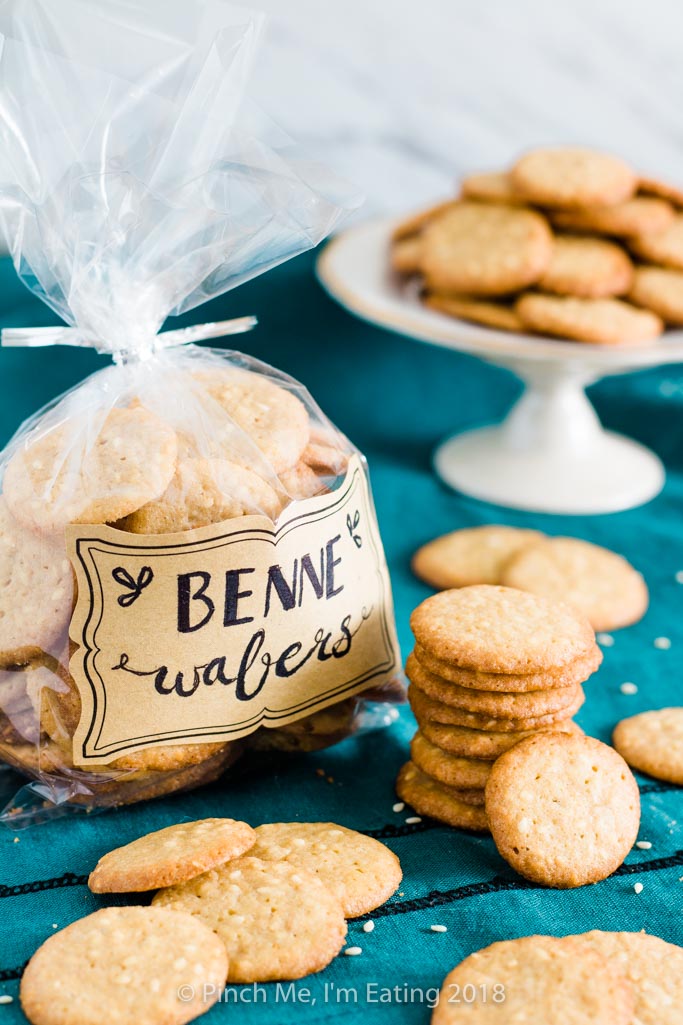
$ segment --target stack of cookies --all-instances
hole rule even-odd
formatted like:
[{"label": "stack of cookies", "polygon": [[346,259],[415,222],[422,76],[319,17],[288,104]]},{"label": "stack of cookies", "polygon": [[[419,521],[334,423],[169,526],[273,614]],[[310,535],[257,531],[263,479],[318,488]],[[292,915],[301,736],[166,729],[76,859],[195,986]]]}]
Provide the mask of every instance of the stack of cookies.
[{"label": "stack of cookies", "polygon": [[397,794],[419,812],[458,827],[484,831],[488,827],[483,794],[494,760],[522,740],[538,732],[582,732],[572,719],[585,700],[582,685],[599,666],[602,656],[589,622],[573,607],[516,589],[492,585],[477,585],[444,591],[424,601],[410,617],[416,644],[405,669],[410,680],[409,699],[419,727],[411,745],[411,760],[401,770],[397,784]]},{"label": "stack of cookies", "polygon": [[648,343],[660,336],[666,325],[683,325],[683,190],[654,178],[640,176],[620,158],[588,149],[564,146],[526,152],[509,170],[473,174],[463,179],[460,197],[409,217],[394,230],[391,258],[393,268],[402,275],[418,275],[423,281],[423,300],[429,307],[448,315],[515,332],[533,332],[579,341],[614,345]]}]

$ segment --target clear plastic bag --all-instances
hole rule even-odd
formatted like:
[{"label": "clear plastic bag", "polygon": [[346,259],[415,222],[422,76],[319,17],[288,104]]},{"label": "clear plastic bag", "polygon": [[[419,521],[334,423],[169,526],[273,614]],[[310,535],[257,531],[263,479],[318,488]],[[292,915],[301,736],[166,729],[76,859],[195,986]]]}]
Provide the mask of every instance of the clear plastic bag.
[{"label": "clear plastic bag", "polygon": [[[15,821],[36,818],[52,808],[109,806],[155,797],[217,778],[245,749],[313,750],[337,741],[369,721],[362,694],[375,701],[401,699],[401,680],[388,581],[362,458],[295,380],[240,353],[182,345],[188,332],[158,333],[167,315],[187,310],[319,242],[353,201],[332,177],[298,159],[243,96],[260,21],[250,13],[220,2],[175,0],[132,6],[122,0],[14,0],[0,10],[3,47],[0,63],[0,218],[17,271],[29,288],[61,316],[69,327],[8,332],[13,344],[42,345],[57,342],[95,346],[115,361],[24,423],[1,456],[0,569],[4,577],[0,613],[0,758],[35,780],[5,812]],[[212,337],[248,326],[238,323],[189,329],[189,337]]]}]

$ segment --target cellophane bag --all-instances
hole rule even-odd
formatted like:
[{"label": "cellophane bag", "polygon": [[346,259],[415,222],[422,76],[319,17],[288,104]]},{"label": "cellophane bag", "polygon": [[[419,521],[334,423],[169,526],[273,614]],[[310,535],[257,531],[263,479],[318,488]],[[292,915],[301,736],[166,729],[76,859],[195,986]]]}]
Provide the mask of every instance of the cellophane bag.
[{"label": "cellophane bag", "polygon": [[388,576],[362,456],[330,422],[298,382],[247,355],[186,343],[247,329],[250,319],[159,332],[167,316],[184,312],[319,242],[353,202],[331,175],[297,158],[286,141],[245,98],[245,84],[260,25],[259,16],[221,2],[171,0],[135,5],[121,0],[16,0],[0,8],[0,219],[17,272],[28,287],[64,319],[66,327],[5,331],[2,342],[37,346],[56,343],[94,346],[113,362],[24,423],[1,455],[0,512],[0,760],[31,778],[3,813],[15,826],[50,814],[136,802],[214,780],[248,750],[313,751],[387,718],[387,703],[403,698]]}]

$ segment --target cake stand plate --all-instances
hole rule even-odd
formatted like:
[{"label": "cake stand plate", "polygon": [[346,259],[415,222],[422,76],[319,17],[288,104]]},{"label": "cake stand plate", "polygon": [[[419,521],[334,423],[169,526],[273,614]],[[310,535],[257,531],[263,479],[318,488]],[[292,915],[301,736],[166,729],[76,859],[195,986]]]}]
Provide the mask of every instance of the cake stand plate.
[{"label": "cake stand plate", "polygon": [[386,217],[355,226],[331,240],[318,259],[317,274],[325,289],[348,310],[369,322],[418,340],[473,355],[514,372],[525,384],[524,392],[502,424],[456,435],[439,446],[434,456],[435,471],[445,483],[465,494],[508,507],[553,513],[582,514],[614,512],[637,506],[653,498],[664,485],[664,467],[655,454],[635,441],[604,430],[584,388],[605,376],[623,374],[655,366],[683,362],[683,330],[669,331],[653,345],[617,347],[595,345],[490,329],[441,314],[422,305],[415,284],[402,282],[389,268],[388,257],[391,234],[398,220]]}]

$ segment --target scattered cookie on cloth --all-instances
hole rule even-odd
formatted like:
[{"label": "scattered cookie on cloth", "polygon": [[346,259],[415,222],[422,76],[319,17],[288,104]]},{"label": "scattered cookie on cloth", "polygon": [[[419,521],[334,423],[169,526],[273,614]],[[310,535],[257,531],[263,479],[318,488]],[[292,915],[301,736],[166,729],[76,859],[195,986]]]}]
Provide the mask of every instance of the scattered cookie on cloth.
[{"label": "scattered cookie on cloth", "polygon": [[594,930],[572,938],[579,940],[592,948],[609,964],[621,972],[631,984],[634,998],[633,1025],[680,1025],[683,1006],[683,948],[643,932],[607,932]]},{"label": "scattered cookie on cloth", "polygon": [[20,995],[22,1009],[32,1025],[101,1025],[105,1021],[119,1025],[183,1025],[204,1013],[219,999],[227,980],[228,960],[224,945],[216,934],[196,917],[160,908],[138,907],[113,907],[103,909],[77,921],[49,937],[31,958],[22,977]]},{"label": "scattered cookie on cloth", "polygon": [[89,877],[88,884],[92,892],[142,892],[181,883],[245,853],[256,841],[256,832],[246,823],[230,819],[210,818],[170,826],[142,837],[103,856]]},{"label": "scattered cookie on cloth", "polygon": [[494,763],[486,787],[486,810],[492,835],[500,853],[520,874],[536,883],[558,888],[573,888],[604,879],[621,865],[635,842],[640,822],[640,800],[638,786],[625,761],[615,750],[593,738],[548,732],[523,741],[504,754]]},{"label": "scattered cookie on cloth", "polygon": [[228,982],[243,983],[297,979],[321,970],[337,955],[343,946],[347,927],[341,904],[315,874],[286,861],[272,862],[245,855],[179,885],[160,890],[153,899],[152,906],[185,912],[209,927],[224,943],[228,957]]},{"label": "scattered cookie on cloth", "polygon": [[332,823],[318,822],[265,823],[255,829],[256,842],[249,855],[267,861],[284,861],[313,873],[340,902],[347,919],[365,914],[386,902],[399,887],[402,877],[402,872],[399,860],[388,848],[374,839],[358,832]]},{"label": "scattered cookie on cloth", "polygon": [[414,573],[421,579],[435,588],[444,589],[479,584],[500,584],[502,569],[511,556],[532,541],[541,539],[543,535],[537,531],[501,525],[486,525],[457,530],[434,539],[417,550],[412,559],[411,566]]},{"label": "scattered cookie on cloth", "polygon": [[662,709],[644,712],[623,720],[617,724],[613,734],[613,745],[630,766],[655,778],[683,786],[683,707],[671,707]]},{"label": "scattered cookie on cloth", "polygon": [[[622,969],[609,961],[580,937],[560,938],[538,935],[497,942],[468,956],[446,976],[431,1020],[433,1025],[459,1025],[464,1021],[477,1025],[614,1025],[634,1025],[633,1011],[634,999],[632,988]],[[465,1001],[466,991],[476,995],[472,1001]]]},{"label": "scattered cookie on cloth", "polygon": [[596,631],[609,631],[630,625],[641,619],[647,610],[649,599],[647,587],[643,578],[623,557],[609,550],[577,538],[563,537],[548,537],[529,545],[511,557],[502,572],[502,584],[571,604],[583,613]]}]

